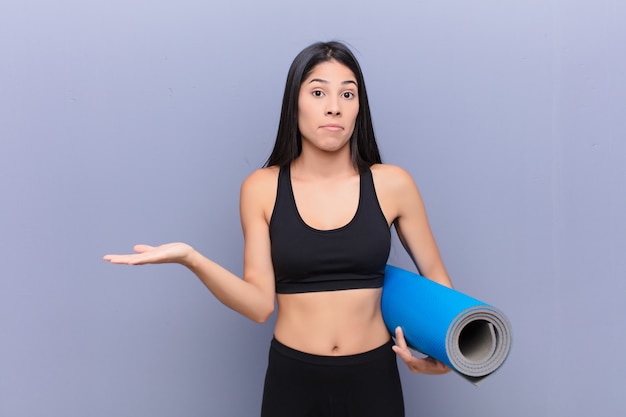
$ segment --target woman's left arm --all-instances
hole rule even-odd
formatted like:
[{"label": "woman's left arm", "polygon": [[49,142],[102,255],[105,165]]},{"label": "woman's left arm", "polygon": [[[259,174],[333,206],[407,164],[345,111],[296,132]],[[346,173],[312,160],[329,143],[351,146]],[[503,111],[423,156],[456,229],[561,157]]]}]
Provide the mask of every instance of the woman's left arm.
[{"label": "woman's left arm", "polygon": [[412,259],[421,275],[447,287],[452,287],[452,283],[445,268],[428,220],[425,207],[417,186],[410,174],[399,168],[395,167],[394,193],[397,210],[394,224],[399,237],[405,249]]},{"label": "woman's left arm", "polygon": [[[384,210],[393,215],[395,228],[401,242],[415,264],[420,274],[444,286],[451,287],[453,286],[445,268],[427,218],[426,211],[419,190],[410,174],[401,168],[389,165],[379,166],[377,178],[381,183],[381,202]],[[451,370],[440,362],[430,357],[422,358],[415,357],[409,349],[403,335],[402,331],[399,327],[395,332],[396,344],[393,349],[413,372],[429,374],[441,374],[446,373]]]}]

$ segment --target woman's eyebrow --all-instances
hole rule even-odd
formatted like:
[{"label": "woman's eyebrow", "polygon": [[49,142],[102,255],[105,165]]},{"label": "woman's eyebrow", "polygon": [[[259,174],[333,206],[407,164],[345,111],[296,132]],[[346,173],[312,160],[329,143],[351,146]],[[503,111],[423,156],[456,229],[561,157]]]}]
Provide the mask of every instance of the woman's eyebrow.
[{"label": "woman's eyebrow", "polygon": [[[327,84],[330,82],[328,81],[323,79],[317,78],[313,78],[309,83],[317,82]],[[356,87],[357,85],[356,81],[352,80],[346,80],[341,82],[342,85],[349,84],[354,84]]]}]

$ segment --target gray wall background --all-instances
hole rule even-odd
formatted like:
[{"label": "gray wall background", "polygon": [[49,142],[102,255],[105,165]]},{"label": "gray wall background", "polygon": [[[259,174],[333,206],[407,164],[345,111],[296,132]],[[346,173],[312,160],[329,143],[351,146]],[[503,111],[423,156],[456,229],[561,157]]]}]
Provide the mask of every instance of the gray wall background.
[{"label": "gray wall background", "polygon": [[[352,45],[364,69],[378,138],[385,161],[410,170],[421,189],[438,242],[456,287],[504,310],[514,326],[514,346],[506,365],[477,389],[454,374],[431,378],[402,370],[408,416],[617,416],[625,413],[626,337],[624,327],[626,283],[626,113],[625,3],[618,0],[330,1],[152,1],[4,0],[0,5],[0,409],[1,417],[72,416],[255,416],[258,412],[272,323],[257,326],[219,304],[193,275],[179,266],[120,267],[100,261],[104,253],[129,251],[134,243],[188,242],[236,273],[242,271],[242,240],[238,216],[239,183],[266,159],[273,143],[287,68],[296,53],[314,40],[341,39]],[[406,267],[411,264],[396,241],[390,262]]]}]

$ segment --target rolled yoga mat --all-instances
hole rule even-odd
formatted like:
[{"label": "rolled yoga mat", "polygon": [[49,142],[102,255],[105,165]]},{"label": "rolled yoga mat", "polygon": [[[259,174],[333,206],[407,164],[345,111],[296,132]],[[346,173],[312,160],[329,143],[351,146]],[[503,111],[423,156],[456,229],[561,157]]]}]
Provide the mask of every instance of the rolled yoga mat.
[{"label": "rolled yoga mat", "polygon": [[417,274],[391,265],[386,266],[382,297],[382,312],[385,324],[393,335],[397,326],[401,327],[408,345],[416,350],[432,357],[447,365],[476,386],[501,366],[507,358],[512,343],[512,333],[510,323],[504,314],[496,308],[453,289],[444,286]]}]

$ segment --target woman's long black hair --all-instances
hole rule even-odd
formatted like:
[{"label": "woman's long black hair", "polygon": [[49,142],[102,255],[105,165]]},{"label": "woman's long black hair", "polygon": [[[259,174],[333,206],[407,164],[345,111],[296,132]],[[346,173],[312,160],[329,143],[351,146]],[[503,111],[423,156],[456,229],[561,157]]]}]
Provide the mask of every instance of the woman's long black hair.
[{"label": "woman's long black hair", "polygon": [[355,75],[358,87],[359,111],[357,115],[354,131],[350,140],[351,157],[354,165],[359,171],[363,171],[376,163],[381,163],[381,157],[376,143],[366,91],[363,75],[358,62],[348,47],[338,41],[313,43],[298,54],[292,63],[288,73],[283,99],[279,126],[274,148],[265,165],[283,167],[288,165],[300,155],[302,148],[302,140],[298,125],[298,101],[301,85],[317,64],[334,60],[348,67]]}]

